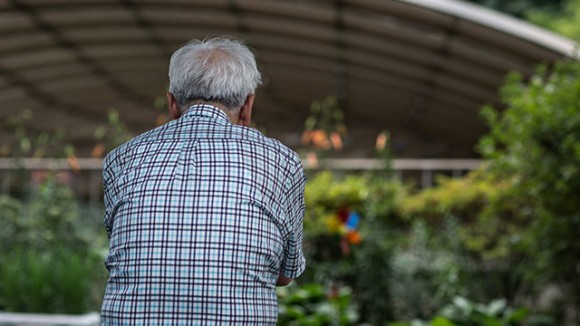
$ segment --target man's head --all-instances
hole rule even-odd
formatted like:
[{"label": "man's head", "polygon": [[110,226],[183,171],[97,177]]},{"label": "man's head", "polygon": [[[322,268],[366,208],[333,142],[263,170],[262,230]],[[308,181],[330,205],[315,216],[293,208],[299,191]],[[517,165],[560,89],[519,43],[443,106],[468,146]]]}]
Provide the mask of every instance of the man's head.
[{"label": "man's head", "polygon": [[196,40],[191,41],[176,51],[171,57],[169,69],[169,79],[170,83],[168,97],[170,114],[175,118],[179,117],[190,105],[197,103],[211,103],[226,111],[232,122],[247,125],[251,114],[255,90],[261,82],[261,76],[258,70],[254,55],[242,42],[223,38],[214,38],[201,41]]}]

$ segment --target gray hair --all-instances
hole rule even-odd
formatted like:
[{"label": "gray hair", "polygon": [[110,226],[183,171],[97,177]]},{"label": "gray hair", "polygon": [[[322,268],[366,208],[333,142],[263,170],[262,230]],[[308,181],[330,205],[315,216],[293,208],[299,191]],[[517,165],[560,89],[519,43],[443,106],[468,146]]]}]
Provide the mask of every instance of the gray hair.
[{"label": "gray hair", "polygon": [[222,104],[231,109],[240,108],[245,103],[247,96],[254,94],[257,87],[261,82],[261,76],[253,53],[245,44],[240,41],[223,38],[215,38],[203,40],[192,40],[176,51],[171,57],[169,69],[169,90],[174,96],[178,104],[183,107],[193,100],[215,101]]}]

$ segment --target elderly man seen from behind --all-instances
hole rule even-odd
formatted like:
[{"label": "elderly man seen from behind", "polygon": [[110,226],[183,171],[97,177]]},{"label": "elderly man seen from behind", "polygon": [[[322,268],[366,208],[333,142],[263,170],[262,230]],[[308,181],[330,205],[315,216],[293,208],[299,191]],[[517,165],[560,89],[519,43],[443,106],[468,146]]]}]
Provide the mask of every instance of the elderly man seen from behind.
[{"label": "elderly man seen from behind", "polygon": [[171,58],[169,70],[170,87],[167,97],[171,122],[138,136],[110,152],[104,162],[103,173],[105,192],[105,224],[109,239],[109,252],[105,262],[110,274],[101,310],[102,324],[109,325],[275,325],[278,311],[275,285],[285,285],[305,271],[305,260],[301,249],[305,179],[301,162],[297,154],[279,142],[266,137],[256,130],[249,128],[256,89],[261,79],[253,54],[242,42],[224,38],[192,41],[176,51]]}]

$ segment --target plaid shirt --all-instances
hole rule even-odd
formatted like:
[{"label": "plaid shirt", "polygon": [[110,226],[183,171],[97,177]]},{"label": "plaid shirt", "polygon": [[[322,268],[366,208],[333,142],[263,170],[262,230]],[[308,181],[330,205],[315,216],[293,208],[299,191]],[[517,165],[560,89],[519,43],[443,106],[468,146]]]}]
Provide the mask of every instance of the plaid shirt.
[{"label": "plaid shirt", "polygon": [[305,267],[305,260],[301,249],[305,178],[299,156],[279,142],[266,137],[254,129],[233,125],[222,110],[206,105],[194,105],[180,118],[141,135],[112,151],[105,159],[103,172],[105,191],[105,224],[111,248],[105,262],[110,274],[101,311],[102,321],[104,325],[270,325],[276,323],[278,312],[275,284],[280,273],[291,278],[299,277]]}]

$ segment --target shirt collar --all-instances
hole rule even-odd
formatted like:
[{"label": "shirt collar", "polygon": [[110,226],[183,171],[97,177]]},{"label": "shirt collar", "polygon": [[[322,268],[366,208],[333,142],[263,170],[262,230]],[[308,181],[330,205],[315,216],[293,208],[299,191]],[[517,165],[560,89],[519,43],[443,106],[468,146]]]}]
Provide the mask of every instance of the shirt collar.
[{"label": "shirt collar", "polygon": [[211,119],[220,120],[225,120],[229,122],[229,119],[226,113],[222,110],[212,105],[204,104],[195,104],[188,108],[183,115],[185,117],[206,117]]}]

